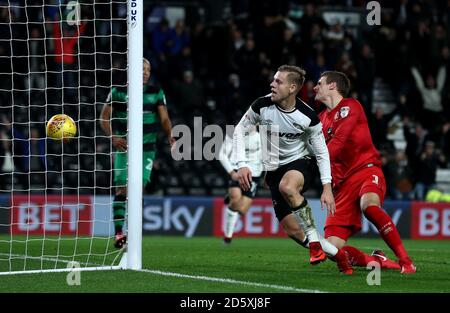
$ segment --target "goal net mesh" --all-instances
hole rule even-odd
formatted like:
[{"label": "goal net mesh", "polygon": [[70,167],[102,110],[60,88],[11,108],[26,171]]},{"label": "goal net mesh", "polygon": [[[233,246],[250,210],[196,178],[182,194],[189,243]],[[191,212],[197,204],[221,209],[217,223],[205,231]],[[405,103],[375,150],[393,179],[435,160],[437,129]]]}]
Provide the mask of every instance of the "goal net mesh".
[{"label": "goal net mesh", "polygon": [[[101,111],[107,100],[112,87],[127,87],[127,1],[109,1],[19,0],[0,0],[0,273],[63,269],[73,262],[78,262],[81,267],[98,267],[118,265],[123,251],[113,248],[114,228],[112,212],[114,189],[112,166],[113,159],[111,140],[101,130],[99,120]],[[54,114],[68,114],[77,124],[77,136],[68,142],[55,141],[46,137],[45,124]]]}]

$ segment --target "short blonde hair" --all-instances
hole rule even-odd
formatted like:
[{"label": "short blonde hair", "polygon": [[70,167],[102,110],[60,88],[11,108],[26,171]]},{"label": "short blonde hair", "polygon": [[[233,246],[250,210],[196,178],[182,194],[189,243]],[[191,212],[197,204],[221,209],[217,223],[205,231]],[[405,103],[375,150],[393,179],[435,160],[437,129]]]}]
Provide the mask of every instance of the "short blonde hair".
[{"label": "short blonde hair", "polygon": [[293,82],[293,83],[297,84],[299,91],[301,89],[304,83],[305,79],[306,71],[301,68],[297,66],[291,65],[283,65],[278,68],[279,73],[280,72],[288,72],[287,78],[289,79],[289,82]]}]

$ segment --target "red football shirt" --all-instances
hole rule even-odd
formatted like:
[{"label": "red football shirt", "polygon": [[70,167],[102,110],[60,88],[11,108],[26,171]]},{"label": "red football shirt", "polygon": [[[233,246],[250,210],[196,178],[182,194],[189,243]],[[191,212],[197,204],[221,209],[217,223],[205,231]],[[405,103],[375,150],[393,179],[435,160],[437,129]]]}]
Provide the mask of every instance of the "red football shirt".
[{"label": "red football shirt", "polygon": [[364,110],[361,104],[356,100],[352,98],[343,98],[339,104],[331,111],[325,110],[319,115],[323,127],[323,131],[329,151],[332,171],[333,182],[334,186],[338,186],[348,177],[362,168],[366,167],[370,164],[381,166],[381,158],[379,153],[374,146],[372,140]]}]

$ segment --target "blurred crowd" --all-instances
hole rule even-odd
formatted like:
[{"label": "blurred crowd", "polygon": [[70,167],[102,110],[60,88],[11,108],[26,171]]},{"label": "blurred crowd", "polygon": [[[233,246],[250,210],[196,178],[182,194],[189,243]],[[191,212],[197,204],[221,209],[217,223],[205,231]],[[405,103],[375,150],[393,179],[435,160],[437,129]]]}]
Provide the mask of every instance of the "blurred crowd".
[{"label": "blurred crowd", "polygon": [[[381,1],[381,25],[366,26],[366,1],[286,1],[231,1],[231,12],[220,21],[208,24],[194,18],[176,21],[172,27],[165,18],[157,25],[147,25],[145,32],[146,55],[153,61],[155,76],[167,91],[174,116],[189,120],[195,115],[203,116],[207,123],[234,124],[254,99],[269,92],[269,84],[277,67],[282,64],[298,64],[307,71],[307,79],[300,97],[319,111],[323,108],[315,102],[313,88],[321,72],[328,70],[338,70],[348,74],[352,84],[351,96],[356,98],[363,104],[370,123],[374,142],[382,154],[389,188],[387,197],[395,199],[424,199],[426,192],[436,184],[436,171],[438,167],[449,168],[450,156],[450,77],[449,64],[450,1],[401,0],[403,1]],[[347,25],[338,19],[326,21],[322,13],[331,9],[361,12],[361,25]],[[380,77],[394,96],[394,103],[392,107],[374,106],[374,81]],[[402,127],[406,149],[398,149],[387,135]],[[291,13],[298,4],[303,13],[298,17]]]},{"label": "blurred crowd", "polygon": [[[98,120],[101,109],[113,84],[126,84],[127,33],[126,16],[126,1],[79,1],[81,5],[60,5],[70,1],[50,0],[26,0],[26,7],[23,0],[0,0],[0,156],[0,167],[2,171],[0,179],[0,190],[4,192],[19,192],[31,190],[36,193],[109,193],[111,188],[111,151],[109,139],[105,137],[98,124]],[[45,123],[55,114],[66,113],[77,121],[79,137],[64,145],[45,138]]]},{"label": "blurred crowd", "polygon": [[[426,192],[436,184],[436,169],[450,167],[450,72],[449,66],[450,0],[415,0],[381,1],[381,25],[366,25],[366,0],[317,1],[230,0],[226,1],[167,1],[163,4],[157,1],[145,1],[144,24],[144,55],[152,62],[152,81],[161,85],[167,96],[169,112],[174,125],[185,124],[193,128],[194,116],[201,116],[203,125],[216,124],[222,126],[235,124],[255,98],[269,93],[269,83],[280,64],[296,64],[307,70],[307,79],[301,94],[302,99],[319,111],[324,108],[314,101],[313,87],[322,71],[337,70],[347,73],[352,83],[351,96],[357,98],[366,110],[375,144],[382,154],[388,186],[388,199],[423,199]],[[110,187],[110,144],[95,124],[111,84],[125,84],[126,31],[124,1],[96,1],[95,5],[83,5],[82,16],[89,17],[76,27],[57,27],[64,12],[43,12],[22,9],[10,10],[0,3],[0,89],[3,138],[12,137],[8,119],[18,125],[30,121],[35,132],[14,128],[26,140],[42,137],[43,124],[48,117],[62,110],[80,120],[80,139],[73,153],[84,151],[86,155],[75,160],[77,170],[86,171],[86,183],[95,182],[100,193]],[[162,186],[183,187],[196,185],[205,187],[206,194],[211,194],[208,186],[226,186],[226,173],[215,162],[199,162],[189,165],[171,160],[165,141],[161,139],[160,156],[155,164],[153,191]],[[379,106],[374,96],[376,78],[385,83],[394,97],[392,107]],[[359,24],[323,17],[329,11],[359,13]],[[164,8],[171,5],[184,6],[184,18],[173,20],[164,15]],[[387,137],[400,129],[403,133],[406,148],[400,149]],[[56,150],[55,161],[48,160],[40,165],[55,168],[56,176],[64,163]],[[39,38],[58,38],[57,30],[68,31],[67,42]],[[73,51],[75,58],[58,58],[58,49]],[[197,168],[213,174],[210,179],[196,175]],[[7,20],[28,21],[36,17],[36,23],[14,23],[9,26]],[[4,139],[2,149],[7,150],[9,141]],[[12,67],[15,73],[7,73],[3,69]],[[9,38],[30,40],[8,42]],[[24,61],[29,53],[35,56]],[[26,74],[30,67],[33,75]],[[95,158],[88,153],[97,153]]]}]

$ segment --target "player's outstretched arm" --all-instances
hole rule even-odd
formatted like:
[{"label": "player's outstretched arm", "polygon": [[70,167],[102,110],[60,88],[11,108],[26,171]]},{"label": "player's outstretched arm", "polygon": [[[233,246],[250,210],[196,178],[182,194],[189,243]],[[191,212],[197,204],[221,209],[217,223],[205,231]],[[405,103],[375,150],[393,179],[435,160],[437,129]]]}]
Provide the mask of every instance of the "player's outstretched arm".
[{"label": "player's outstretched arm", "polygon": [[166,106],[162,105],[158,105],[158,113],[162,127],[168,139],[168,142],[171,147],[173,146],[176,140],[172,137],[172,127],[171,120],[170,120]]}]

